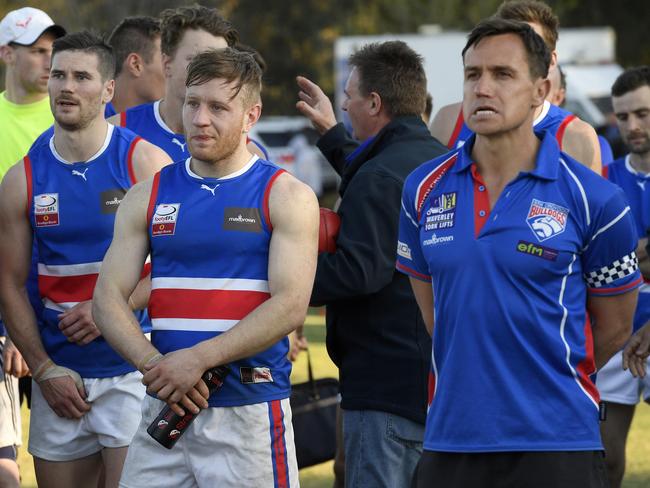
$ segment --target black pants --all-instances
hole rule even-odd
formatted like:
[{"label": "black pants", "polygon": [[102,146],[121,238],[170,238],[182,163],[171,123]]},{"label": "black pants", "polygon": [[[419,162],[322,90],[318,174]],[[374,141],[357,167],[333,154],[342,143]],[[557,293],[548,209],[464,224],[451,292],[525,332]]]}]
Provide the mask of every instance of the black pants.
[{"label": "black pants", "polygon": [[420,488],[608,488],[608,484],[602,451],[526,452],[466,453],[455,453],[424,451],[417,468],[415,487]]}]

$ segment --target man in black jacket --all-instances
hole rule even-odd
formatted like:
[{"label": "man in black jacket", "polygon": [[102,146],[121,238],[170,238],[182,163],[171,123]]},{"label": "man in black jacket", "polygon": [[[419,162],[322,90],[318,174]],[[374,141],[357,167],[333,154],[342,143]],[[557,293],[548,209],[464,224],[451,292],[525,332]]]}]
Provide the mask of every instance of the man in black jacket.
[{"label": "man in black jacket", "polygon": [[345,99],[342,106],[349,116],[356,141],[347,136],[343,124],[336,124],[330,102],[319,87],[305,78],[299,77],[300,97],[297,107],[322,134],[318,146],[341,176],[339,217],[341,224],[336,253],[320,255],[311,303],[327,305],[327,346],[329,354],[340,370],[347,486],[408,486],[421,452],[427,401],[427,378],[429,373],[431,344],[407,279],[394,270],[402,186],[407,175],[420,164],[446,152],[446,148],[432,137],[419,115],[424,111],[427,92],[422,58],[401,41],[368,44],[350,57],[351,72],[345,87]]}]

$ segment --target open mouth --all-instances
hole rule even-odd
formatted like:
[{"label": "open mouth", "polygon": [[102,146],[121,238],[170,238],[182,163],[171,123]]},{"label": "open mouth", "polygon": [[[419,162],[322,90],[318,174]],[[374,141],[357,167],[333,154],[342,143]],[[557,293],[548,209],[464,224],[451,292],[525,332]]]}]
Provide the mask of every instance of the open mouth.
[{"label": "open mouth", "polygon": [[481,117],[482,116],[489,116],[494,115],[496,114],[496,110],[492,107],[488,106],[480,106],[474,111],[474,115]]}]

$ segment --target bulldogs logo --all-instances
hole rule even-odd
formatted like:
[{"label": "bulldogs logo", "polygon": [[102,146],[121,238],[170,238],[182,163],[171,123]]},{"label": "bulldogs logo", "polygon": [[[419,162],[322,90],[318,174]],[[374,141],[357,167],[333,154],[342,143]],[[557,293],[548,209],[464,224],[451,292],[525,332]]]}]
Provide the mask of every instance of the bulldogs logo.
[{"label": "bulldogs logo", "polygon": [[529,226],[539,242],[542,242],[560,234],[565,231],[569,209],[556,204],[533,199],[526,219]]}]

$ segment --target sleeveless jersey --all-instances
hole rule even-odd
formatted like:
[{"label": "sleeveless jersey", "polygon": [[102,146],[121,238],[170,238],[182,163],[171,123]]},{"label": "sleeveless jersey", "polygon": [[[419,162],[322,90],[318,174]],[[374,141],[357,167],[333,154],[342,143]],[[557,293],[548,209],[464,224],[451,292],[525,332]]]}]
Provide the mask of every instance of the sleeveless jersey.
[{"label": "sleeveless jersey", "polygon": [[183,160],[190,156],[187,147],[184,135],[176,133],[163,121],[159,109],[160,101],[144,104],[129,108],[124,112],[120,113],[120,120],[119,125],[129,129],[151,143],[159,147],[167,153],[173,161],[178,161]]},{"label": "sleeveless jersey", "polygon": [[[190,158],[165,167],[154,178],[148,213],[152,268],[152,291],[148,311],[152,321],[152,342],[162,354],[189,347],[227,331],[270,297],[268,281],[268,257],[272,229],[269,217],[268,198],[273,181],[284,171],[275,165],[254,156],[246,166],[236,173],[222,178],[202,178],[191,171]],[[235,406],[287,398],[290,393],[289,377],[291,366],[287,359],[288,341],[286,337],[264,351],[229,365],[232,370],[221,389],[209,400],[210,406]]]},{"label": "sleeveless jersey", "polygon": [[[545,100],[541,114],[533,121],[533,126],[536,132],[545,131],[549,131],[556,138],[561,150],[565,129],[572,120],[576,119],[575,115]],[[463,113],[461,107],[454,130],[447,145],[448,149],[453,149],[461,147],[469,138],[474,132],[464,123]]]},{"label": "sleeveless jersey", "polygon": [[59,314],[80,302],[91,299],[102,261],[112,239],[115,215],[120,201],[135,181],[131,163],[132,152],[140,139],[130,131],[109,125],[104,145],[96,154],[85,162],[67,163],[56,151],[53,138],[43,139],[32,147],[24,160],[28,194],[28,213],[38,251],[38,274],[39,290],[44,308],[39,326],[42,342],[48,354],[55,363],[77,371],[83,377],[112,377],[133,371],[133,367],[122,359],[101,336],[84,346],[69,343],[58,327]]}]

